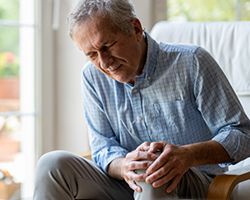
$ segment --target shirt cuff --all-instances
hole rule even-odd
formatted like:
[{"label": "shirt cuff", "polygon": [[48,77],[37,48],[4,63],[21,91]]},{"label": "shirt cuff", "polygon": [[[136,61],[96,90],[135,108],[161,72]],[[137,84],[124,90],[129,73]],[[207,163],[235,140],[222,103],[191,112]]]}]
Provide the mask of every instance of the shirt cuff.
[{"label": "shirt cuff", "polygon": [[105,172],[107,173],[108,167],[111,162],[115,159],[118,158],[125,157],[128,152],[128,151],[122,148],[122,147],[117,146],[113,146],[104,149],[98,152],[93,154],[93,159],[96,164]]},{"label": "shirt cuff", "polygon": [[222,166],[227,166],[243,159],[244,159],[244,153],[245,155],[244,148],[245,145],[243,141],[246,140],[247,135],[236,129],[230,129],[228,130],[223,130],[212,139],[213,140],[221,144],[227,152],[233,161],[232,163],[221,163]]}]

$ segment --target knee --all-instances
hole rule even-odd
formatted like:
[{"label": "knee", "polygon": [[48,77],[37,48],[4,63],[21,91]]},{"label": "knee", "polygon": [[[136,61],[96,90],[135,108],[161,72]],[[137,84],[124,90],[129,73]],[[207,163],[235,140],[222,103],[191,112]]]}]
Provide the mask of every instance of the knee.
[{"label": "knee", "polygon": [[[153,199],[157,200],[168,199],[173,199],[177,198],[176,190],[170,193],[166,193],[167,184],[164,185],[159,188],[153,188],[151,184],[148,184],[144,182],[137,182],[137,184],[141,187],[142,191],[141,193],[135,192],[134,194],[134,198],[137,200],[142,200]],[[145,170],[136,170],[135,173],[140,174],[145,173]]]},{"label": "knee", "polygon": [[58,171],[62,172],[63,171],[68,171],[69,165],[70,162],[71,164],[71,160],[74,159],[74,155],[68,152],[64,151],[54,151],[47,153],[40,157],[37,164],[36,171],[40,176],[44,176],[52,173]]},{"label": "knee", "polygon": [[155,200],[172,199],[177,199],[177,196],[176,191],[174,191],[170,193],[166,193],[165,189],[167,188],[164,186],[163,186],[159,188],[153,188],[151,185],[144,182],[138,182],[140,183],[136,183],[142,188],[142,193],[134,192],[134,199],[137,200],[149,200],[153,199]]}]

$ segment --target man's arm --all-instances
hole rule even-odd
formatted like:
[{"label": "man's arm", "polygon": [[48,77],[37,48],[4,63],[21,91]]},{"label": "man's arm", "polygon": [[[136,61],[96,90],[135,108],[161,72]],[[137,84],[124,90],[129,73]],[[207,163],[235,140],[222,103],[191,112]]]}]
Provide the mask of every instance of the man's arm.
[{"label": "man's arm", "polygon": [[121,180],[123,180],[122,169],[123,162],[125,161],[125,158],[116,158],[118,159],[114,159],[109,165],[108,169],[108,173],[111,177]]},{"label": "man's arm", "polygon": [[[248,148],[250,141],[250,122],[243,109],[238,98],[222,70],[211,55],[202,48],[198,48],[194,56],[195,60],[193,67],[193,75],[194,80],[193,85],[195,101],[196,105],[195,105],[203,118],[212,135],[212,140],[217,142],[222,145],[233,161],[237,162],[244,159],[250,155],[250,148]],[[212,148],[215,148],[213,144]],[[216,157],[219,155],[213,155]]]},{"label": "man's arm", "polygon": [[211,140],[209,141],[203,142],[185,145],[183,147],[190,153],[192,160],[192,166],[195,166],[209,164],[215,164],[227,162],[231,162],[233,161],[230,157],[229,155],[223,147],[222,145],[215,141]]}]

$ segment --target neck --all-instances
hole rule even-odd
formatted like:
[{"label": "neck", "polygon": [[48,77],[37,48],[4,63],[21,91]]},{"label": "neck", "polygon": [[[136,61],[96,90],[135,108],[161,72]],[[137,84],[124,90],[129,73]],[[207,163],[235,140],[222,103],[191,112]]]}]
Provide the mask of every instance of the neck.
[{"label": "neck", "polygon": [[143,71],[144,66],[146,61],[147,53],[147,41],[145,35],[141,43],[142,54],[139,66],[137,73],[137,75],[140,75]]}]

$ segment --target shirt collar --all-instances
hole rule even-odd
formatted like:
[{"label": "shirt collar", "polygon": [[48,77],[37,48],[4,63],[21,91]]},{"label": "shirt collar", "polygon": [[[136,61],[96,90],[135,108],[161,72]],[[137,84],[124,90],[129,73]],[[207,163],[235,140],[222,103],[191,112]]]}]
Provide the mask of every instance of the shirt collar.
[{"label": "shirt collar", "polygon": [[150,80],[155,70],[157,63],[159,50],[159,46],[157,42],[151,38],[149,34],[145,32],[145,37],[147,44],[147,55],[145,64],[143,69],[142,74],[136,77],[136,82],[142,79],[143,80],[145,79]]}]

